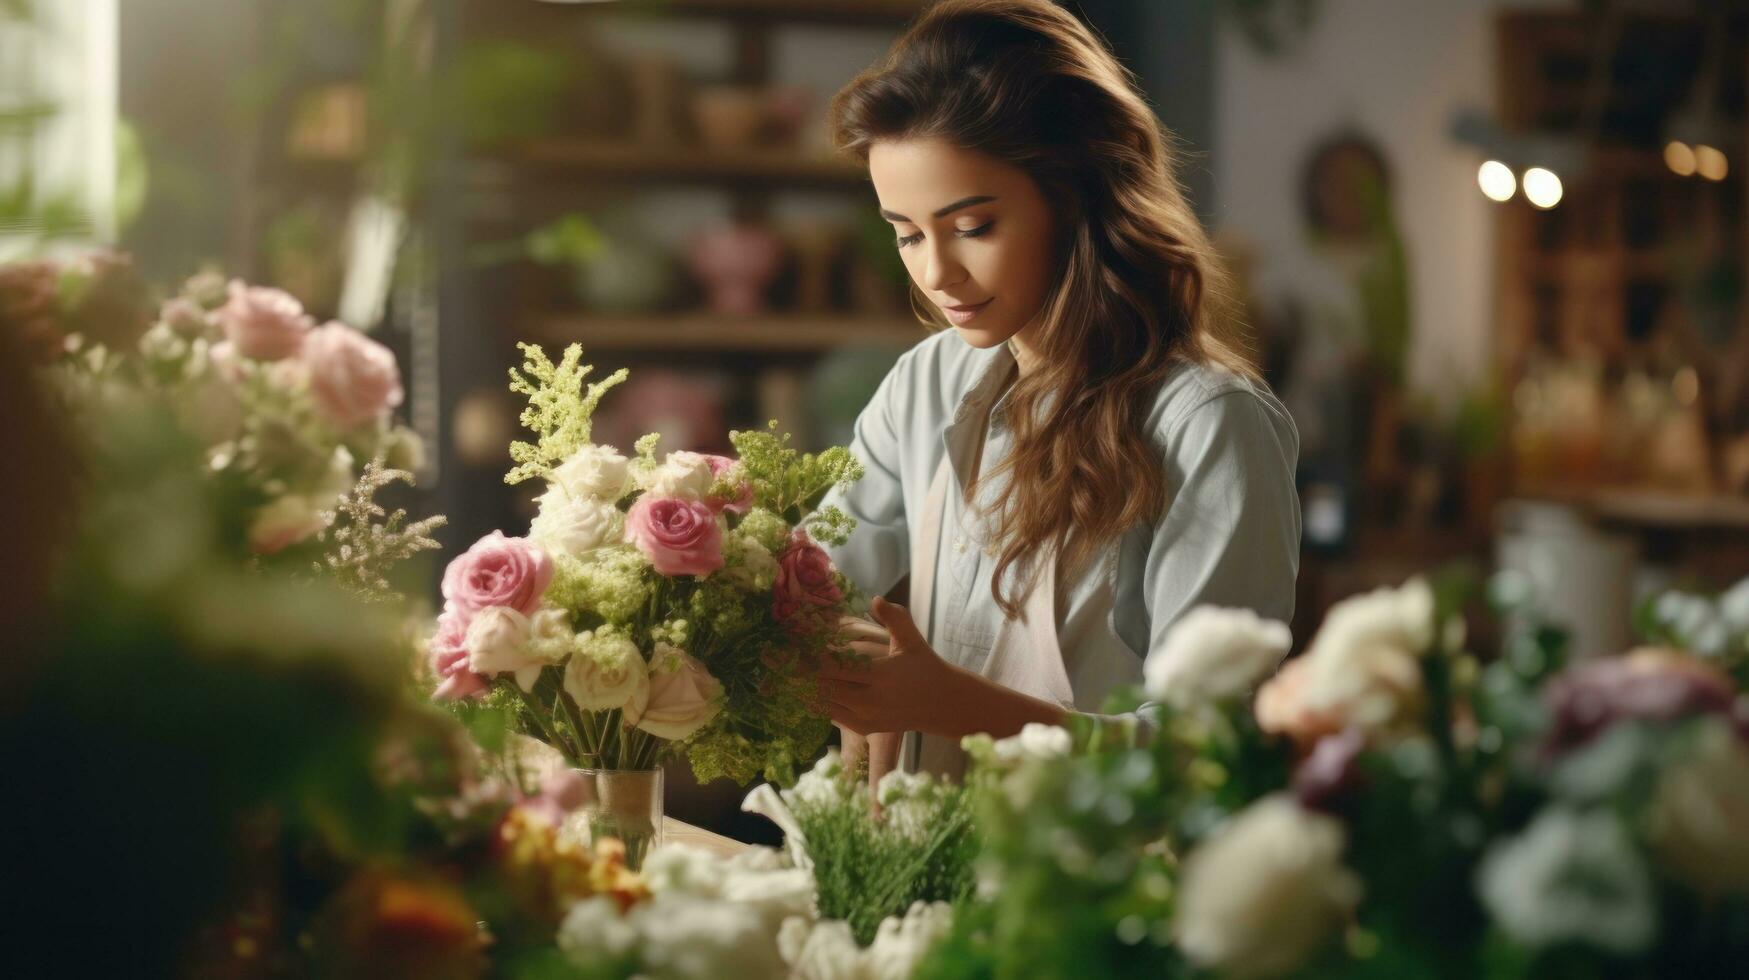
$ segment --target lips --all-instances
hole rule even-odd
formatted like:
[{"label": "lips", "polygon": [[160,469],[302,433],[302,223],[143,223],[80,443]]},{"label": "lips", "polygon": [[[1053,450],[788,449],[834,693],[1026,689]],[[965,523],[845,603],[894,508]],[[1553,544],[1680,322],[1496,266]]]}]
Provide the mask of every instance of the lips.
[{"label": "lips", "polygon": [[969,323],[975,318],[994,300],[990,299],[978,304],[957,306],[943,306],[942,309],[949,322],[956,326],[963,326]]}]

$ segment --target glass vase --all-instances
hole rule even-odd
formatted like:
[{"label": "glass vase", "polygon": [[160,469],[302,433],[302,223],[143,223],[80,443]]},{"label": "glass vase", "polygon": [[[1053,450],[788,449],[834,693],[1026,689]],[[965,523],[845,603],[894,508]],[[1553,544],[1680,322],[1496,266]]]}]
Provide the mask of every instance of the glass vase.
[{"label": "glass vase", "polygon": [[582,803],[571,812],[571,829],[590,844],[609,837],[622,841],[625,847],[627,867],[639,871],[649,850],[661,842],[664,817],[664,774],[662,769],[637,770],[590,769],[576,769],[583,782]]}]

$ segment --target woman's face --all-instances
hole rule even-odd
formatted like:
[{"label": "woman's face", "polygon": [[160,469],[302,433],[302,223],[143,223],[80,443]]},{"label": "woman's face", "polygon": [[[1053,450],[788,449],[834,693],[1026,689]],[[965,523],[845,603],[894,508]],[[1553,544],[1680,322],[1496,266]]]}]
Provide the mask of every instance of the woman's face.
[{"label": "woman's face", "polygon": [[912,279],[972,346],[985,349],[1007,341],[1034,321],[1059,274],[1054,260],[1055,216],[1037,184],[1025,171],[986,155],[934,139],[877,142],[870,147],[869,167],[883,217],[894,225],[897,246]]}]

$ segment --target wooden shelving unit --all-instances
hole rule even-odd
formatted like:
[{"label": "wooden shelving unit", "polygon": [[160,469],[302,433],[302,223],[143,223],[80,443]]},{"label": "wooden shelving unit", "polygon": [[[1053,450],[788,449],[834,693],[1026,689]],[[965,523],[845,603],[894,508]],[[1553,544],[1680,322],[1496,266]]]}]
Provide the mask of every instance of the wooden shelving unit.
[{"label": "wooden shelving unit", "polygon": [[654,180],[730,184],[750,183],[787,186],[810,185],[856,186],[868,182],[863,168],[845,159],[810,157],[792,149],[705,150],[695,146],[647,147],[636,144],[581,140],[551,140],[531,143],[510,154],[497,157],[492,163],[503,171],[521,176],[616,178],[643,183]]},{"label": "wooden shelving unit", "polygon": [[734,318],[706,314],[648,315],[613,317],[584,314],[543,314],[531,316],[521,323],[521,332],[531,340],[551,344],[581,342],[591,352],[672,352],[683,351],[770,354],[817,354],[855,345],[911,346],[927,336],[922,325],[912,320],[881,317],[789,314]]},{"label": "wooden shelving unit", "polygon": [[[1565,192],[1555,208],[1540,211],[1518,196],[1496,209],[1497,352],[1506,390],[1532,405],[1539,399],[1526,383],[1540,367],[1582,363],[1597,373],[1609,414],[1584,435],[1559,439],[1540,431],[1534,444],[1586,463],[1579,468],[1532,453],[1517,461],[1513,493],[1571,504],[1602,522],[1645,529],[1749,528],[1749,499],[1727,481],[1721,449],[1742,436],[1749,380],[1749,305],[1740,284],[1749,280],[1749,123],[1744,104],[1749,26],[1739,14],[1715,22],[1704,8],[1656,10],[1640,5],[1614,15],[1592,11],[1523,11],[1502,14],[1497,23],[1499,66],[1495,109],[1508,131],[1568,137],[1581,143],[1585,158],[1577,173],[1561,174]],[[1623,380],[1632,377],[1656,378],[1697,421],[1690,427],[1710,457],[1679,479],[1669,465],[1648,459],[1672,444],[1622,430]],[[1674,173],[1663,157],[1668,125],[1697,104],[1709,104],[1731,170],[1722,182]],[[1702,307],[1700,282],[1728,270],[1740,283],[1733,305]],[[1721,52],[1715,73],[1707,67],[1712,44]]]}]

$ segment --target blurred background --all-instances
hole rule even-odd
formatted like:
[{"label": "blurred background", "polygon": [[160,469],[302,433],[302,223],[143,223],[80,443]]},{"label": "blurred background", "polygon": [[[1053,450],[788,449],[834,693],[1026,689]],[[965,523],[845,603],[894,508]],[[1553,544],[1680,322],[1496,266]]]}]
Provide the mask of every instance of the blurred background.
[{"label": "blurred background", "polygon": [[[882,54],[925,0],[0,0],[0,258],[115,243],[166,284],[207,266],[296,293],[314,313],[366,329],[396,350],[406,376],[408,417],[428,446],[416,512],[447,514],[446,558],[492,528],[521,528],[532,513],[529,491],[502,483],[518,405],[504,385],[517,340],[582,344],[599,377],[624,365],[633,375],[599,413],[596,438],[621,445],[658,430],[667,448],[726,449],[726,432],[776,418],[808,449],[847,441],[852,421],[898,353],[925,336],[907,309],[904,273],[863,171],[829,154],[824,111],[834,91]],[[1456,559],[1523,571],[1551,613],[1573,625],[1580,655],[1626,649],[1634,601],[1661,587],[1719,588],[1749,570],[1749,227],[1745,220],[1749,3],[1328,0],[1088,0],[1065,3],[1111,41],[1182,146],[1182,180],[1243,285],[1250,349],[1300,426],[1304,550],[1295,633],[1303,642],[1333,600]]]}]

